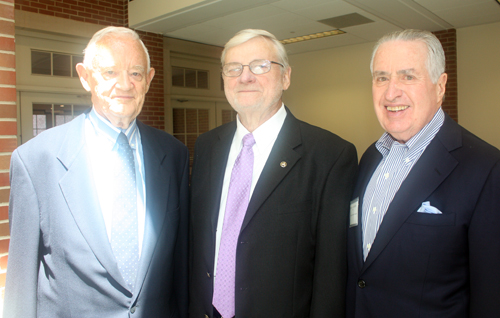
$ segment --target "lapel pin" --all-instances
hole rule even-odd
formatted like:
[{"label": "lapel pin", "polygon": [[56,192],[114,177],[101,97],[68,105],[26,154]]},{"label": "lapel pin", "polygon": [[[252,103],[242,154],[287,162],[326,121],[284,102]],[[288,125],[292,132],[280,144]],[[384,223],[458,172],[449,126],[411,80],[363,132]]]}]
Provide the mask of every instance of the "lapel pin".
[{"label": "lapel pin", "polygon": [[280,167],[285,168],[287,166],[287,162],[286,161],[282,161],[280,164]]}]

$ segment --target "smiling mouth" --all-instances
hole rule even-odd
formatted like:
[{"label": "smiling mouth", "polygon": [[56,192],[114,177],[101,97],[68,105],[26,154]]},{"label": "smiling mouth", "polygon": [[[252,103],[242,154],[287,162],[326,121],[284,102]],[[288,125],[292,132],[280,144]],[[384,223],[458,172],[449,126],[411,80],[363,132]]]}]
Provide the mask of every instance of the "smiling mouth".
[{"label": "smiling mouth", "polygon": [[396,112],[400,111],[405,110],[410,107],[408,106],[387,106],[386,108],[387,110],[392,112]]}]

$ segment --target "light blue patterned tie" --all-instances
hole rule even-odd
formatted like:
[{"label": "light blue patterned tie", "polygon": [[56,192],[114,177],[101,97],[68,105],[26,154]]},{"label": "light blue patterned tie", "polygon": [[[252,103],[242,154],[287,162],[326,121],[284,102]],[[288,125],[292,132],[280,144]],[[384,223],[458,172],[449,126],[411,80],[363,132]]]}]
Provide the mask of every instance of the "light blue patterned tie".
[{"label": "light blue patterned tie", "polygon": [[122,131],[117,138],[118,149],[117,150],[118,159],[115,168],[115,186],[116,194],[114,199],[113,208],[111,239],[111,245],[120,270],[125,281],[131,292],[133,290],[139,261],[138,240],[137,192],[135,172],[134,155],[127,138]]},{"label": "light blue patterned tie", "polygon": [[231,174],[223,226],[217,264],[217,272],[215,280],[213,302],[214,306],[223,318],[231,318],[235,316],[235,276],[236,254],[237,242],[242,223],[249,203],[249,197],[252,180],[254,157],[252,148],[255,143],[254,136],[250,133],[242,138],[243,147],[236,160]]}]

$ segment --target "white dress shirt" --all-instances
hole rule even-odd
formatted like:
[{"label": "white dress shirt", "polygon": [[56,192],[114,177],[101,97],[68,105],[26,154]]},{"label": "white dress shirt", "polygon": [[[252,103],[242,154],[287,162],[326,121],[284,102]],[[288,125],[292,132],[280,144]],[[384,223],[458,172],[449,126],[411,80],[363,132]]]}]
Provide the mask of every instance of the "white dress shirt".
[{"label": "white dress shirt", "polygon": [[93,108],[86,118],[85,127],[86,143],[98,197],[109,240],[111,240],[112,218],[114,191],[116,187],[114,183],[113,172],[113,168],[117,160],[117,148],[116,141],[120,132],[123,132],[127,137],[134,154],[136,178],[137,192],[138,233],[139,257],[141,253],[144,233],[145,215],[145,209],[146,205],[145,196],[146,191],[145,184],[144,161],[140,133],[135,120],[130,125],[126,130],[115,127],[106,119],[101,116]]},{"label": "white dress shirt", "polygon": [[[268,158],[287,115],[284,105],[282,104],[281,108],[269,119],[255,130],[252,133],[255,139],[255,143],[252,149],[254,154],[254,161],[252,181],[249,198],[250,200],[257,182]],[[216,275],[217,262],[226,207],[227,197],[232,170],[237,157],[242,148],[242,139],[249,132],[241,123],[237,116],[237,128],[232,141],[224,176],[217,227],[214,271],[214,275]]]}]

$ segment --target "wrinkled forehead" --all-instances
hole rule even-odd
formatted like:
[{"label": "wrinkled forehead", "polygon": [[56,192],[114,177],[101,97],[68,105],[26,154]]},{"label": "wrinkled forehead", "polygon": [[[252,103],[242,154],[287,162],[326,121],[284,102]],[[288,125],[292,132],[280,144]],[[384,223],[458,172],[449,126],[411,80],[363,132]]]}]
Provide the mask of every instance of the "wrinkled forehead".
[{"label": "wrinkled forehead", "polygon": [[416,69],[418,70],[425,66],[427,58],[427,48],[424,42],[418,41],[411,41],[395,40],[382,43],[378,48],[374,56],[372,68],[373,68],[373,72],[378,71],[388,71],[392,70],[396,71],[412,69]]},{"label": "wrinkled forehead", "polygon": [[92,63],[93,68],[98,68],[118,66],[123,66],[146,69],[147,65],[147,57],[141,44],[137,40],[127,37],[106,37],[95,44],[95,53]]},{"label": "wrinkled forehead", "polygon": [[261,59],[276,60],[278,57],[277,50],[271,40],[267,39],[263,37],[256,37],[237,45],[227,50],[224,63],[238,62],[239,63],[248,63],[256,59]]}]

